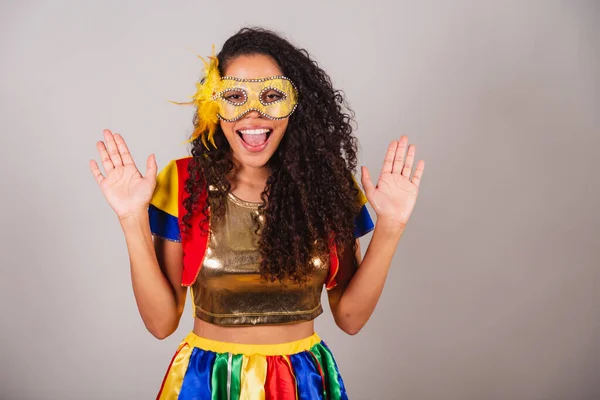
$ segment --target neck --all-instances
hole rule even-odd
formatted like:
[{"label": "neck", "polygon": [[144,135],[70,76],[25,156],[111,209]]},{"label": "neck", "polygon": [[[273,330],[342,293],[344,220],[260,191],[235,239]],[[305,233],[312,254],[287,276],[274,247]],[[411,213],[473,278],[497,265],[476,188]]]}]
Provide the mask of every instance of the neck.
[{"label": "neck", "polygon": [[232,172],[235,174],[230,178],[230,182],[235,184],[240,183],[250,186],[264,187],[269,176],[271,172],[269,167],[265,166],[259,167],[246,166],[234,161],[235,168]]}]

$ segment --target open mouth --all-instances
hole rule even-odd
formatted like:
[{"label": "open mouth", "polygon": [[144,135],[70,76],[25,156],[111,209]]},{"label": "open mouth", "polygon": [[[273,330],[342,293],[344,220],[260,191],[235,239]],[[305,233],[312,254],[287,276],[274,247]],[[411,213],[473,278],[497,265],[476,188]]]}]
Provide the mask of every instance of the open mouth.
[{"label": "open mouth", "polygon": [[262,128],[260,129],[249,129],[237,130],[236,132],[245,144],[252,147],[257,147],[261,146],[266,143],[272,131],[272,129]]}]

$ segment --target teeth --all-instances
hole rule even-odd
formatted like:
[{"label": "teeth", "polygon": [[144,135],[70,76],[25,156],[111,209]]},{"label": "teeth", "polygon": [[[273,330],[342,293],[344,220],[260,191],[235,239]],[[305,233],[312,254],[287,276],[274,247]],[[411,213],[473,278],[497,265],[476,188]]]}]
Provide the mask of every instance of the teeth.
[{"label": "teeth", "polygon": [[243,134],[253,135],[264,134],[270,132],[270,129],[250,129],[246,130],[241,130],[239,131]]}]

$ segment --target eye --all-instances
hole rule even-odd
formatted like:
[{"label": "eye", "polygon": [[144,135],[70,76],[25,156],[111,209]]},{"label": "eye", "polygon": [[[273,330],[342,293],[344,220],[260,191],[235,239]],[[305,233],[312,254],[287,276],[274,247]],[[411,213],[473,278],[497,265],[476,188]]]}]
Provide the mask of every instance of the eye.
[{"label": "eye", "polygon": [[263,91],[261,95],[261,101],[266,104],[272,103],[281,100],[285,98],[285,94],[276,90],[272,89],[268,89],[268,90]]},{"label": "eye", "polygon": [[222,93],[222,97],[226,100],[232,103],[237,104],[243,104],[246,100],[246,96],[244,91],[237,89],[232,89]]}]

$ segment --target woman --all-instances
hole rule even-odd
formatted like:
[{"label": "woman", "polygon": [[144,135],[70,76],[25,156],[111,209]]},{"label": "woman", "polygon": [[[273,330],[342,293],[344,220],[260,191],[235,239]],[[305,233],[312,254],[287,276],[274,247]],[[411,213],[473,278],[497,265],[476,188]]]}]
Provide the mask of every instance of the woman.
[{"label": "woman", "polygon": [[[145,177],[138,170],[121,135],[104,130],[104,141],[96,144],[107,176],[103,175],[93,159],[90,168],[122,226],[129,251],[134,294],[145,326],[158,339],[166,338],[178,328],[189,286],[194,308],[194,326],[175,353],[158,394],[158,399],[347,399],[345,387],[329,348],[314,331],[314,319],[322,312],[320,297],[324,285],[335,322],[344,332],[353,335],[360,331],[371,315],[380,296],[394,252],[416,202],[424,161],[417,163],[412,177],[415,148],[404,135],[389,145],[376,186],[364,166],[360,172],[366,198],[352,176],[356,166],[356,140],[352,133],[352,116],[340,92],[334,89],[327,74],[303,51],[268,30],[243,29],[226,41],[218,57],[211,57],[192,103],[196,106],[190,156],[172,161],[158,175],[154,155],[148,156]],[[373,236],[362,261],[358,238],[374,228]],[[365,205],[367,198],[378,217],[374,227]]]}]

